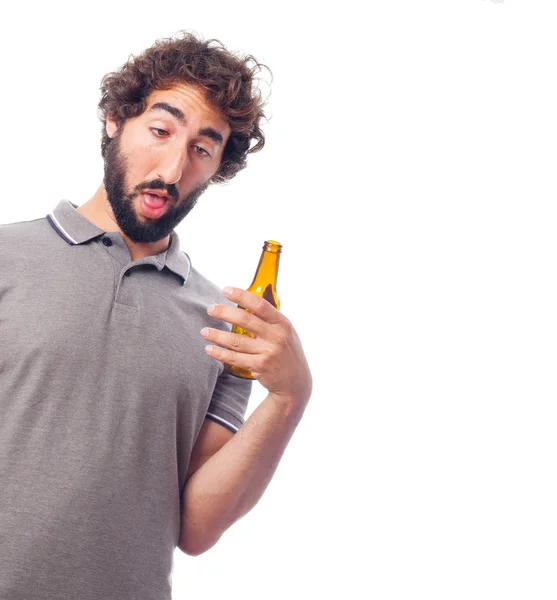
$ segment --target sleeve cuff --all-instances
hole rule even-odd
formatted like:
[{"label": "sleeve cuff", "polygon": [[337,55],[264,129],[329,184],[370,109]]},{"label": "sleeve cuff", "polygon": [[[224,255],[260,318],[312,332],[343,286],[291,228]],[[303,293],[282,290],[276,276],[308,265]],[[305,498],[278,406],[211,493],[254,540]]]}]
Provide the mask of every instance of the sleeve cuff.
[{"label": "sleeve cuff", "polygon": [[234,415],[222,407],[212,404],[209,408],[205,417],[225,427],[234,433],[236,433],[243,424],[243,420]]}]

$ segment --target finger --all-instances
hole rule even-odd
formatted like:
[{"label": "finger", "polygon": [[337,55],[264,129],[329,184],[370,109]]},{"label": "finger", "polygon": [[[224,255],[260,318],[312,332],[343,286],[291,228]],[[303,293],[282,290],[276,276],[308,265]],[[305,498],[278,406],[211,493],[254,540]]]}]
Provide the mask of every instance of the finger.
[{"label": "finger", "polygon": [[208,341],[210,341],[234,351],[250,354],[258,354],[263,350],[264,344],[262,341],[245,335],[223,331],[216,329],[204,327],[200,332],[202,337]]},{"label": "finger", "polygon": [[251,354],[246,354],[212,345],[207,345],[205,348],[206,353],[212,357],[222,362],[236,366],[244,369],[253,370],[254,360],[255,356]]},{"label": "finger", "polygon": [[273,324],[281,322],[282,316],[280,312],[270,303],[262,297],[243,289],[232,287],[224,287],[223,292],[227,298],[244,308],[249,310],[264,321],[268,323]]},{"label": "finger", "polygon": [[211,316],[238,326],[251,333],[255,336],[265,338],[268,326],[265,322],[251,312],[233,306],[218,304],[208,306],[207,312]]}]

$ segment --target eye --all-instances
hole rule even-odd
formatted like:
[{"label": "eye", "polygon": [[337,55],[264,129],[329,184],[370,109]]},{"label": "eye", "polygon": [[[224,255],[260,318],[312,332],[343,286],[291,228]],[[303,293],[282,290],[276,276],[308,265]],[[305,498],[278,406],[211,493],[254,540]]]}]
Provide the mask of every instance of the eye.
[{"label": "eye", "polygon": [[[169,134],[166,131],[159,128],[157,128],[151,127],[150,129],[157,138],[164,137],[165,137]],[[161,134],[163,135],[158,135]]]},{"label": "eye", "polygon": [[195,150],[195,153],[200,156],[205,156],[210,157],[210,155],[208,151],[207,151],[202,147],[198,145],[196,145],[194,146]]}]

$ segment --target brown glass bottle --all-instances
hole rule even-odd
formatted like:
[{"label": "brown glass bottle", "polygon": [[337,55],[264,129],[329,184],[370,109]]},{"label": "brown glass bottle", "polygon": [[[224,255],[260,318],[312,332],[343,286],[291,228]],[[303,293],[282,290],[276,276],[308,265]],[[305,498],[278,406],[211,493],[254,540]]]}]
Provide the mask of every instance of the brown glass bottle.
[{"label": "brown glass bottle", "polygon": [[[263,249],[253,281],[247,290],[262,297],[280,311],[280,302],[277,293],[277,283],[280,255],[282,251],[282,245],[278,242],[272,240],[264,241]],[[254,379],[250,371],[233,365],[225,364],[225,369],[230,373],[238,377],[249,379]],[[233,325],[231,332],[253,337],[253,334],[240,327]],[[246,310],[243,306],[238,305],[239,308]]]}]

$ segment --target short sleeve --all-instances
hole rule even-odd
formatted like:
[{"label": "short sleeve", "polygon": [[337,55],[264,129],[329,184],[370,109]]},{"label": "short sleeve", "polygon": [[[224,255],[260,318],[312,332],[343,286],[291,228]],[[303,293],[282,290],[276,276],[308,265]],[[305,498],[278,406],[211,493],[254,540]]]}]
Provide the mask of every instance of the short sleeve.
[{"label": "short sleeve", "polygon": [[224,369],[218,377],[206,416],[205,417],[222,425],[234,433],[243,425],[250,395],[251,395],[253,380],[240,378],[232,375]]}]

